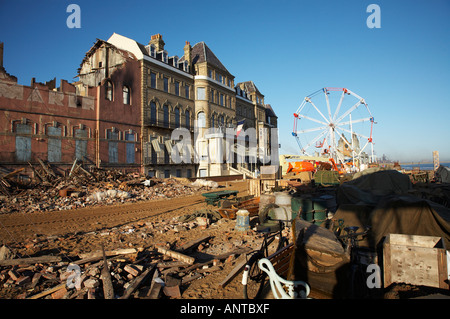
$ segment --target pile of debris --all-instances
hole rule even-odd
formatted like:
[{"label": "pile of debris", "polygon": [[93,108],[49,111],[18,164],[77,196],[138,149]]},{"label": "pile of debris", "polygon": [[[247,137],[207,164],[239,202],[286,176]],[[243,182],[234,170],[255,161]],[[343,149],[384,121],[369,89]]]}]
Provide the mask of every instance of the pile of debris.
[{"label": "pile of debris", "polygon": [[102,249],[86,253],[80,253],[76,256],[47,255],[21,258],[6,246],[0,247],[0,298],[43,299],[117,299],[140,298],[152,299],[161,298],[179,298],[192,281],[205,277],[212,273],[223,270],[225,265],[236,266],[237,270],[231,273],[219,286],[225,286],[230,279],[241,269],[246,254],[253,251],[253,247],[241,245],[243,241],[238,241],[234,244],[219,238],[215,241],[213,236],[206,235],[183,243],[169,242],[153,244],[146,248],[123,248],[106,250],[102,245]]},{"label": "pile of debris", "polygon": [[10,172],[4,169],[0,170],[0,213],[27,212],[73,209],[96,205],[102,205],[177,197],[192,194],[200,190],[207,190],[218,187],[217,183],[191,183],[188,179],[176,178],[162,179],[150,178],[138,173],[124,173],[120,171],[92,168],[91,170],[85,169],[75,161],[70,172],[63,173],[39,160],[40,166],[36,167],[30,164],[33,173],[33,177],[23,174],[24,168]]}]

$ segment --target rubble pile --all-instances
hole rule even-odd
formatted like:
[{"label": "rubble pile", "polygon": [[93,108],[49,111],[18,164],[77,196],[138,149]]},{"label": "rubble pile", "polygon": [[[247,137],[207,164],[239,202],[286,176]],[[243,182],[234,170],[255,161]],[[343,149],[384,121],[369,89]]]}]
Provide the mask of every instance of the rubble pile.
[{"label": "rubble pile", "polygon": [[[18,244],[10,243],[0,248],[0,298],[53,299],[76,299],[181,298],[183,293],[194,280],[204,278],[213,273],[223,271],[225,267],[232,268],[246,258],[246,254],[250,253],[260,245],[262,237],[252,233],[245,235],[233,231],[234,222],[228,219],[215,219],[213,214],[209,215],[208,227],[201,223],[198,218],[205,210],[197,213],[159,221],[143,222],[102,231],[71,235],[46,237],[37,235],[26,243]],[[202,232],[195,239],[164,241],[166,233],[180,233],[194,229],[202,229],[206,227],[212,230],[220,228],[216,237]],[[97,238],[106,238],[105,246],[99,247]],[[46,255],[41,254],[51,251],[55,253]],[[92,247],[89,242],[97,242]],[[79,249],[72,249],[75,244]]]},{"label": "rubble pile", "polygon": [[73,209],[97,205],[105,205],[146,200],[162,199],[190,195],[200,190],[207,190],[218,187],[218,183],[199,182],[191,183],[188,179],[178,178],[159,179],[155,178],[148,178],[138,173],[130,173],[126,174],[120,171],[96,169],[92,171],[85,170],[81,165],[74,166],[66,177],[41,161],[40,171],[32,166],[34,174],[34,179],[22,174],[23,168],[12,172],[4,172],[0,180],[0,213],[29,212]]}]

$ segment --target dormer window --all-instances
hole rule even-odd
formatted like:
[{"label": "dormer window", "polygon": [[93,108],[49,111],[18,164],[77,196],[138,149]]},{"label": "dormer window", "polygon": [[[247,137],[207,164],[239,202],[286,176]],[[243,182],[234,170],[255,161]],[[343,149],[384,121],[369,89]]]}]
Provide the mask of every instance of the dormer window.
[{"label": "dormer window", "polygon": [[164,63],[168,63],[168,52],[164,50],[163,52],[162,50],[162,60]]},{"label": "dormer window", "polygon": [[183,69],[185,72],[189,72],[189,66],[187,61],[184,61],[183,65]]},{"label": "dormer window", "polygon": [[173,58],[173,66],[176,68],[178,68],[178,62],[179,58],[176,56],[174,57]]},{"label": "dormer window", "polygon": [[152,44],[148,45],[146,47],[148,53],[151,57],[156,58],[156,50],[154,45]]}]

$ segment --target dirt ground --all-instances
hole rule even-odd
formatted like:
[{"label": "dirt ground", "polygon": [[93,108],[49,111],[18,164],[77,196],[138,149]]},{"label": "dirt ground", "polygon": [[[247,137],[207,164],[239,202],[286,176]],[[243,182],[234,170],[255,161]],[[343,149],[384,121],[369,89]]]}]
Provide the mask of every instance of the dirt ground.
[{"label": "dirt ground", "polygon": [[[204,190],[191,195],[168,199],[78,209],[50,212],[0,214],[0,241],[24,257],[54,254],[62,256],[69,260],[76,258],[80,254],[99,250],[104,245],[105,250],[109,250],[133,247],[139,250],[152,249],[157,244],[179,245],[206,235],[210,235],[209,245],[205,245],[204,252],[211,254],[220,254],[241,247],[257,247],[260,241],[256,233],[251,231],[245,234],[234,230],[235,220],[221,219],[204,229],[198,226],[191,229],[184,224],[177,222],[178,217],[191,214],[199,210],[214,208],[206,204],[205,199],[201,194]],[[242,295],[241,275],[236,276],[225,288],[219,288],[218,284],[227,276],[234,267],[239,256],[230,258],[221,265],[221,269],[187,284],[181,286],[181,298],[192,299],[241,299]],[[218,183],[224,187],[219,190],[231,189],[239,191],[239,196],[248,195],[246,181]]]}]

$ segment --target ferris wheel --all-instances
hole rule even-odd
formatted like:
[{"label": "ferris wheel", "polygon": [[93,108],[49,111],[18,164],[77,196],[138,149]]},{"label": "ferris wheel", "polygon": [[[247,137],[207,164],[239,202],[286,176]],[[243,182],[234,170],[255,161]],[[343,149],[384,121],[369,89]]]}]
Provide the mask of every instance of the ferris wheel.
[{"label": "ferris wheel", "polygon": [[358,164],[372,162],[374,157],[372,134],[374,119],[367,104],[363,98],[346,88],[339,88],[325,87],[305,97],[299,108],[294,115],[294,126],[292,134],[296,139],[303,155],[327,157],[332,158],[337,162],[344,163],[351,161]]}]

